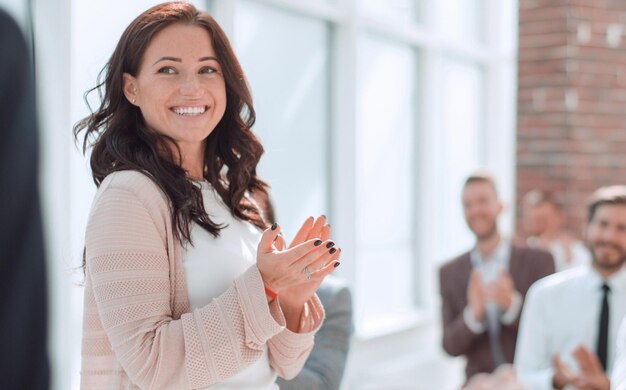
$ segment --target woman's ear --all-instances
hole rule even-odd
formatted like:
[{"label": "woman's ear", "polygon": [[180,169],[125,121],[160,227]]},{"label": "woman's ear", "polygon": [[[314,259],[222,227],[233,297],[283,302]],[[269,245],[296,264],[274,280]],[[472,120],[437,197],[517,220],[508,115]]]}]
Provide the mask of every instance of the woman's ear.
[{"label": "woman's ear", "polygon": [[138,95],[137,90],[137,81],[133,76],[128,73],[123,73],[123,91],[125,96],[130,103],[137,106]]}]

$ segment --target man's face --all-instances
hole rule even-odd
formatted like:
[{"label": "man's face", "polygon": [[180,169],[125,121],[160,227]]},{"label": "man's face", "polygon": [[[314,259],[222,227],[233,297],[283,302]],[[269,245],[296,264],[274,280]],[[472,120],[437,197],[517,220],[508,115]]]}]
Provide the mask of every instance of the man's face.
[{"label": "man's face", "polygon": [[593,219],[589,222],[586,232],[586,242],[592,254],[594,266],[599,269],[609,271],[620,269],[626,261],[626,205],[620,205],[606,204],[597,207]]},{"label": "man's face", "polygon": [[469,228],[479,240],[488,238],[497,232],[497,218],[502,209],[502,205],[498,200],[495,191],[491,183],[485,181],[471,182],[465,187],[462,196],[462,200],[465,218]]}]

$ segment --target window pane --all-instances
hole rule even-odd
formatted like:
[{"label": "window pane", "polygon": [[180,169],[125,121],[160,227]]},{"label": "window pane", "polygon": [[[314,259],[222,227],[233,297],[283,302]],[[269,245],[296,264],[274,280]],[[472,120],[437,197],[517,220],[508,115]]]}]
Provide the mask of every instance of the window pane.
[{"label": "window pane", "polygon": [[359,5],[362,11],[370,17],[377,19],[382,19],[397,22],[412,22],[416,21],[418,15],[417,0],[359,0]]},{"label": "window pane", "polygon": [[414,94],[416,65],[415,52],[409,47],[371,36],[364,36],[359,43],[358,65],[357,130],[357,222],[358,268],[357,324],[362,323],[367,327],[371,326],[371,320],[409,310],[412,306],[412,295],[413,227],[413,158]]},{"label": "window pane", "polygon": [[437,24],[440,31],[448,38],[459,41],[464,41],[485,42],[485,31],[484,27],[486,19],[486,7],[485,0],[437,0]]},{"label": "window pane", "polygon": [[241,1],[236,13],[235,26],[235,47],[252,89],[257,117],[255,130],[266,150],[259,167],[259,175],[270,184],[278,219],[287,235],[291,238],[306,216],[327,213],[328,151],[328,80],[329,72],[328,55],[328,27],[326,23],[248,1]]},{"label": "window pane", "polygon": [[[486,163],[484,155],[483,117],[483,73],[481,67],[472,63],[448,59],[443,61],[442,104],[440,142],[441,148],[439,164],[441,175],[447,178],[439,182],[439,214],[443,223],[441,227],[446,230],[436,235],[440,241],[436,247],[438,248],[437,259],[447,259],[465,250],[473,244],[473,238],[464,221],[461,200],[462,185],[466,177],[474,170]],[[449,237],[456,237],[452,246]]]}]

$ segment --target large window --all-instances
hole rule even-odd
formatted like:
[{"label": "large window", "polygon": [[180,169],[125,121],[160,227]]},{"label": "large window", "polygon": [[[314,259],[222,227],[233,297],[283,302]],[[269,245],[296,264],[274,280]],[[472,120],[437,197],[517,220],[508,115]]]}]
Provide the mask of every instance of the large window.
[{"label": "large window", "polygon": [[[442,261],[470,248],[474,241],[463,220],[460,197],[463,179],[476,168],[491,168],[499,182],[504,201],[512,206],[514,159],[514,19],[515,1],[336,0],[307,2],[296,0],[237,0],[209,2],[212,10],[231,36],[252,88],[258,115],[257,131],[267,151],[259,172],[271,183],[281,222],[292,232],[304,216],[320,212],[328,214],[337,240],[344,250],[342,266],[336,271],[351,284],[354,299],[356,339],[352,365],[347,374],[347,388],[358,388],[380,380],[371,369],[372,365],[411,353],[417,346],[405,341],[413,335],[437,334],[438,304],[437,270]],[[446,378],[430,383],[432,389],[453,386],[460,376],[442,375]],[[509,208],[500,222],[504,233],[511,232],[513,210]],[[430,341],[427,350],[438,351],[438,344]],[[386,348],[374,347],[379,340],[387,340]],[[429,359],[443,361],[435,351]]]},{"label": "large window", "polygon": [[[303,2],[299,1],[239,0],[209,3],[222,24],[228,27],[253,90],[258,117],[256,129],[267,150],[259,171],[271,184],[280,219],[291,233],[305,216],[321,212],[327,213],[335,227],[339,243],[350,250],[346,252],[346,267],[339,271],[351,283],[355,291],[357,333],[365,338],[413,326],[432,301],[436,286],[429,280],[423,284],[425,274],[430,276],[438,263],[473,244],[462,217],[459,195],[463,178],[480,166],[493,167],[497,176],[512,176],[512,167],[504,172],[492,145],[495,124],[493,108],[512,104],[512,96],[488,86],[494,83],[513,84],[514,80],[499,76],[501,70],[512,64],[513,52],[489,36],[499,15],[512,7],[512,2],[493,4],[483,0],[427,2],[412,0],[379,1],[369,0]],[[508,125],[496,132],[512,138],[512,119],[499,122]]]}]

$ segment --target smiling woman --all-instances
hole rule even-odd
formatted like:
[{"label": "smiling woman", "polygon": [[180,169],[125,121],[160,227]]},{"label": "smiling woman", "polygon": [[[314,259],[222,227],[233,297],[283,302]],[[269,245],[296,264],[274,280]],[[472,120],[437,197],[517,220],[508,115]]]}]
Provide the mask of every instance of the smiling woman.
[{"label": "smiling woman", "polygon": [[314,334],[322,324],[324,312],[315,292],[322,280],[335,269],[341,251],[332,247],[325,219],[307,219],[289,248],[284,250],[279,225],[268,227],[250,194],[266,194],[266,184],[256,176],[256,166],[264,149],[250,130],[256,118],[243,72],[222,30],[210,16],[198,11],[190,3],[163,3],[144,12],[127,27],[101,76],[105,78],[95,89],[103,89],[101,107],[75,125],[75,136],[84,131],[84,148],[93,147],[91,158],[92,176],[98,188],[87,224],[84,255],[85,287],[81,388],[149,388],[154,389],[223,388],[276,389],[275,376],[290,378],[298,374],[312,347]]}]

